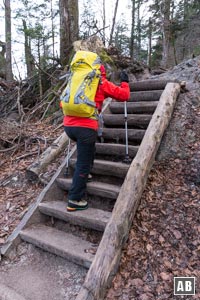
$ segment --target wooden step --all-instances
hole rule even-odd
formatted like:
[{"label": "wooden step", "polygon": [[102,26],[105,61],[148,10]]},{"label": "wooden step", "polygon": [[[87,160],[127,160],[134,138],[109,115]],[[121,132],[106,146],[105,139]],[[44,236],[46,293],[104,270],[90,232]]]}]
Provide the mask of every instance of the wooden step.
[{"label": "wooden step", "polygon": [[[96,153],[99,154],[105,155],[109,155],[113,156],[114,155],[122,157],[124,157],[126,152],[126,146],[122,144],[100,143],[96,143]],[[132,158],[134,158],[139,148],[139,146],[129,146],[128,148],[129,156]]]},{"label": "wooden step", "polygon": [[73,224],[100,231],[104,231],[105,227],[111,216],[111,212],[105,211],[99,209],[91,208],[90,207],[86,210],[80,211],[68,212],[66,209],[66,203],[63,201],[51,201],[49,202],[44,202],[40,203],[39,208],[40,212],[41,212],[46,215],[52,216],[58,219],[63,220],[72,224]]},{"label": "wooden step", "polygon": [[[87,190],[88,194],[90,194],[98,196],[116,200],[120,191],[120,186],[119,186],[112,184],[104,183],[93,181],[87,183]],[[57,181],[56,182],[61,189],[66,190],[68,191],[71,185],[72,181],[72,179],[59,178],[55,180]]]},{"label": "wooden step", "polygon": [[153,79],[155,80],[146,80],[134,82],[130,82],[129,84],[131,92],[132,91],[139,91],[156,90],[160,90],[164,89],[167,83],[171,81],[167,80],[157,80]]},{"label": "wooden step", "polygon": [[[113,140],[117,142],[117,144],[119,140],[124,141],[125,141],[126,137],[125,132],[126,134],[125,129],[117,128],[103,128],[103,138],[106,139]],[[130,141],[141,142],[144,136],[145,132],[145,130],[143,129],[128,129],[128,140]]]},{"label": "wooden step", "polygon": [[161,95],[163,92],[163,90],[151,90],[149,91],[145,91],[131,92],[130,96],[130,100],[128,100],[132,102],[147,101],[157,101],[159,100]]},{"label": "wooden step", "polygon": [[20,237],[25,241],[31,243],[40,248],[44,250],[67,259],[75,263],[83,266],[89,268],[93,260],[94,255],[87,251],[93,247],[91,243],[69,233],[64,232],[48,226],[39,224],[40,225],[34,225],[25,229],[20,232]]},{"label": "wooden step", "polygon": [[[146,128],[148,125],[152,117],[152,114],[128,114],[127,117],[127,121],[129,126],[142,126]],[[124,114],[104,114],[103,116],[104,124],[107,126],[125,126],[125,119]]]},{"label": "wooden step", "polygon": [[[100,160],[96,159],[95,161],[94,159],[94,165],[91,171],[92,174],[99,174],[103,175],[119,177],[119,178],[123,178],[125,177],[130,165],[128,164],[118,162],[114,162],[110,161]],[[74,169],[76,163],[76,159],[70,159],[70,167],[71,165]]]},{"label": "wooden step", "polygon": [[[136,113],[140,114],[144,113],[146,114],[150,114],[154,113],[158,103],[158,101],[151,101],[149,102],[127,102],[127,110],[128,114],[136,114]],[[124,103],[121,103],[116,101],[112,101],[109,106],[110,109],[112,113],[117,114],[123,114],[124,112]]]}]

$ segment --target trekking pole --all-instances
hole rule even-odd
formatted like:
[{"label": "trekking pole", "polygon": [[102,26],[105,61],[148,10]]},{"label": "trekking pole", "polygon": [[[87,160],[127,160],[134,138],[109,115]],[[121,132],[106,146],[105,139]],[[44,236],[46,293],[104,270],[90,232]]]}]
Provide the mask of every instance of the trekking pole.
[{"label": "trekking pole", "polygon": [[129,157],[128,144],[128,133],[127,118],[127,101],[125,101],[124,104],[124,111],[125,127],[125,134],[126,148],[125,157],[123,161],[125,163],[129,163],[131,162],[131,158]]},{"label": "trekking pole", "polygon": [[71,140],[69,137],[67,152],[67,157],[65,158],[67,158],[66,162],[66,166],[64,175],[67,176],[69,175],[69,156],[70,150]]},{"label": "trekking pole", "polygon": [[103,127],[104,125],[103,116],[101,112],[99,115],[98,126],[99,124],[98,131],[98,136],[100,140],[101,144],[102,143],[104,142],[103,135]]}]

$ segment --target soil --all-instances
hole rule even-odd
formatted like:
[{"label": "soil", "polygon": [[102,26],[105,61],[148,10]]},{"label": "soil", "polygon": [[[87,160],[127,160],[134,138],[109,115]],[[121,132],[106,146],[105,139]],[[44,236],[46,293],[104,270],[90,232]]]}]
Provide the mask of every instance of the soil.
[{"label": "soil", "polygon": [[[106,296],[106,300],[145,300],[200,299],[200,238],[199,206],[200,201],[200,75],[200,57],[180,65],[159,78],[173,78],[186,81],[186,92],[180,94],[176,104],[171,122],[164,136],[151,172],[130,232],[128,241],[124,247],[119,269]],[[25,174],[26,168],[38,157],[38,148],[42,153],[54,139],[60,135],[63,129],[56,129],[57,126],[38,121],[27,124],[30,136],[35,138],[28,141],[28,136],[23,140],[27,140],[15,151],[0,153],[1,178],[0,205],[0,244],[4,243],[6,239],[20,221],[30,205],[37,197],[44,186],[42,183],[31,183],[27,181]],[[173,277],[196,277],[196,296],[173,296]],[[44,175],[47,181],[53,175],[65,154],[63,153],[48,169]],[[12,261],[8,263],[12,265]]]}]

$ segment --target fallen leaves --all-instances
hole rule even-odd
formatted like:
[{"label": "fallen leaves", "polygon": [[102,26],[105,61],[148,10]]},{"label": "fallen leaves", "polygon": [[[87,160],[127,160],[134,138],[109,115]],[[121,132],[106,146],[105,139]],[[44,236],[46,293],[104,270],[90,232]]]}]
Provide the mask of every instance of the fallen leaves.
[{"label": "fallen leaves", "polygon": [[[120,268],[107,295],[107,300],[125,299],[144,300],[162,300],[173,299],[173,278],[176,276],[195,276],[197,279],[200,275],[198,270],[200,269],[199,258],[200,247],[199,232],[200,232],[198,207],[199,203],[199,187],[186,182],[184,178],[185,172],[190,166],[188,162],[178,159],[175,163],[172,159],[166,164],[155,164],[150,176],[146,189],[142,197],[141,204],[137,212],[131,229],[127,246],[122,256]],[[157,176],[159,180],[155,183]],[[181,163],[181,167],[176,165]],[[177,170],[179,175],[176,174]]]},{"label": "fallen leaves", "polygon": [[182,235],[180,231],[176,230],[171,230],[171,231],[175,237],[177,239],[181,239],[182,237]]},{"label": "fallen leaves", "polygon": [[[29,124],[23,124],[23,136],[24,138],[23,143],[24,147],[19,147],[19,149],[11,154],[10,152],[0,153],[1,169],[0,188],[0,244],[4,243],[8,237],[16,227],[27,211],[30,204],[34,202],[44,186],[41,183],[35,184],[28,182],[25,176],[25,171],[32,162],[37,159],[38,149],[38,144],[40,147],[40,152],[50,145],[48,145],[47,141],[51,142],[57,138],[62,130],[53,132],[54,126],[39,122],[32,122]],[[52,174],[55,173],[60,162],[55,162],[50,166],[48,171]],[[3,134],[9,136],[9,128],[14,128],[11,126],[6,126],[7,131],[5,132],[1,130],[0,134]],[[45,137],[48,136],[48,139]]]}]

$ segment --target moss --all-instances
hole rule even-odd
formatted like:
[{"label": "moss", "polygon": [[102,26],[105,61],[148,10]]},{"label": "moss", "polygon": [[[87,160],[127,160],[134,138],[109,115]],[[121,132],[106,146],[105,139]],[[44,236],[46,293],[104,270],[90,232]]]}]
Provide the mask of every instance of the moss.
[{"label": "moss", "polygon": [[99,54],[100,57],[102,62],[103,63],[107,64],[114,68],[116,68],[115,64],[111,57],[107,54],[105,50],[102,49]]},{"label": "moss", "polygon": [[198,45],[199,46],[195,46],[193,52],[194,56],[196,56],[200,55],[200,46]]}]

